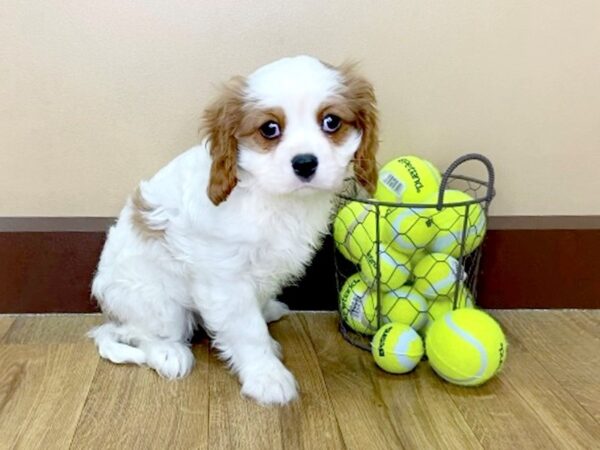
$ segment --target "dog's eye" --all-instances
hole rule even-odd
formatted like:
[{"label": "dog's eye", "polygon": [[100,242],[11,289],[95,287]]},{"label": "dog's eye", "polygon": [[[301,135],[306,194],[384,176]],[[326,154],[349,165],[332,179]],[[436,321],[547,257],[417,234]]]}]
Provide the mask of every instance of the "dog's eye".
[{"label": "dog's eye", "polygon": [[321,126],[322,130],[327,133],[334,133],[340,128],[341,124],[341,118],[337,116],[332,114],[328,114],[323,118]]},{"label": "dog's eye", "polygon": [[276,122],[271,120],[264,123],[259,129],[262,136],[267,139],[274,139],[278,138],[281,134],[280,125]]}]

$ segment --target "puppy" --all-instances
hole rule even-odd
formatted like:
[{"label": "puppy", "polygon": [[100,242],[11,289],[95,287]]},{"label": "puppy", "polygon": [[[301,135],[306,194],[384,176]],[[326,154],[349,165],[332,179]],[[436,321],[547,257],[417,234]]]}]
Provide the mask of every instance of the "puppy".
[{"label": "puppy", "polygon": [[335,194],[353,171],[358,182],[372,192],[376,180],[377,116],[373,87],[348,65],[337,68],[307,56],[280,59],[261,68],[246,78],[235,78],[225,86],[221,95],[204,113],[203,126],[207,136],[200,144],[177,157],[148,181],[142,182],[123,208],[115,225],[110,229],[91,289],[108,321],[90,332],[102,357],[116,363],[146,364],[168,379],[183,377],[191,371],[194,361],[189,341],[198,322],[207,330],[220,354],[240,379],[243,394],[265,404],[285,404],[298,396],[295,378],[282,363],[279,345],[268,333],[267,322],[279,320],[289,309],[275,298],[284,286],[301,276],[327,230]]}]

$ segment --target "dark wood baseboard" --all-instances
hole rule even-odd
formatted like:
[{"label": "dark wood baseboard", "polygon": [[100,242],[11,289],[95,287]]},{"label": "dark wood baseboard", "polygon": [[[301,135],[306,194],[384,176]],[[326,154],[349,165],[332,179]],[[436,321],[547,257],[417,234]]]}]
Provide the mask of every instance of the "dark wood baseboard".
[{"label": "dark wood baseboard", "polygon": [[539,230],[489,230],[483,249],[478,293],[482,306],[489,308],[600,308],[600,229],[547,229]]},{"label": "dark wood baseboard", "polygon": [[38,231],[36,232],[0,232],[0,313],[39,313],[62,312],[97,312],[96,304],[90,297],[90,285],[105,238],[105,233],[97,231],[78,232]]},{"label": "dark wood baseboard", "polygon": [[[492,218],[484,247],[479,284],[478,300],[480,305],[487,308],[600,308],[600,221],[597,217],[583,218],[537,218],[530,220],[523,218]],[[89,292],[91,280],[105,239],[105,231],[113,218],[0,218],[0,313],[94,312],[98,310]],[[328,238],[301,282],[284,290],[281,299],[297,310],[334,310],[337,302],[332,241]]]}]

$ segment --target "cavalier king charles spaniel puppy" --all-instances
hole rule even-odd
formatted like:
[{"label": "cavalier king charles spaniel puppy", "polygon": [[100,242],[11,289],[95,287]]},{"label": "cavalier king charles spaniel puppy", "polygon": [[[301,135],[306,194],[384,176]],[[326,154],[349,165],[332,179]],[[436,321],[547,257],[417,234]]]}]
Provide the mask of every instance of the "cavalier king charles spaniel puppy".
[{"label": "cavalier king charles spaniel puppy", "polygon": [[279,344],[270,336],[266,323],[279,320],[289,309],[276,299],[284,286],[300,278],[327,231],[335,196],[350,175],[371,194],[376,180],[377,114],[372,84],[356,74],[352,64],[335,67],[307,55],[280,59],[260,68],[246,78],[235,78],[225,85],[219,98],[205,110],[203,121],[204,138],[201,144],[180,155],[137,188],[109,231],[91,289],[107,320],[104,324],[90,331],[101,356],[115,363],[147,365],[169,380],[188,375],[195,361],[189,343],[196,326],[203,326],[224,359],[239,378],[243,394],[265,404],[285,404],[298,396],[295,378],[282,362]]}]

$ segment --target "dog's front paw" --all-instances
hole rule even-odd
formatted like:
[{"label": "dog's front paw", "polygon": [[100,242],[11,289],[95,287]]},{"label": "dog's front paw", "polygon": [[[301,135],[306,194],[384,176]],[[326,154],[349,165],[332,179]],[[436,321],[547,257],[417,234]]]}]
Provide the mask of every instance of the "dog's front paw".
[{"label": "dog's front paw", "polygon": [[251,398],[262,404],[274,404],[283,405],[295,399],[298,395],[297,384],[295,379],[291,372],[278,360],[274,361],[263,366],[258,370],[252,373],[247,374],[242,381],[242,394]]},{"label": "dog's front paw", "polygon": [[145,345],[145,349],[148,355],[147,364],[158,372],[162,376],[168,379],[173,379],[185,377],[191,372],[194,364],[194,357],[189,347],[181,343],[170,343],[154,342]]},{"label": "dog's front paw", "polygon": [[270,300],[263,306],[263,316],[266,322],[268,323],[280,320],[283,317],[289,313],[289,307],[285,304],[277,300]]}]

